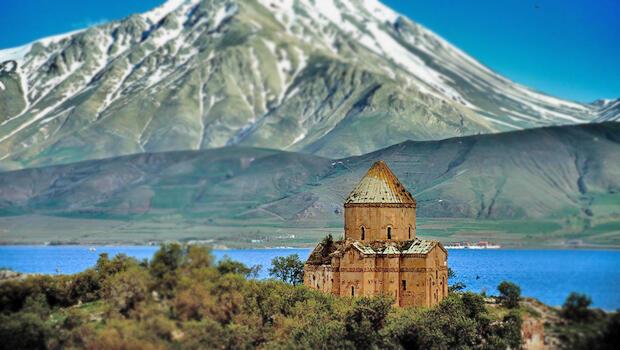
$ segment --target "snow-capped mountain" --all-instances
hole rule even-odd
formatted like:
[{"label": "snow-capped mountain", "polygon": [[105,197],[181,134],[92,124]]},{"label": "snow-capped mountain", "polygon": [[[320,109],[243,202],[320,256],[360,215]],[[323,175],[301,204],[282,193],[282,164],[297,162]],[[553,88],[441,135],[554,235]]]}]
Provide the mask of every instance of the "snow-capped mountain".
[{"label": "snow-capped mountain", "polygon": [[498,75],[430,31],[373,0],[171,0],[153,11],[71,33],[40,40],[22,47],[0,51],[0,169],[51,164],[145,152],[212,148],[230,145],[247,145],[308,152],[333,157],[360,154],[409,139],[424,140],[597,120],[616,120],[620,112],[606,104],[586,105],[551,97],[514,83]]},{"label": "snow-capped mountain", "polygon": [[597,118],[593,121],[597,122],[614,121],[620,121],[620,99],[612,100],[608,100],[602,99],[604,100],[597,100],[591,104],[598,107]]}]

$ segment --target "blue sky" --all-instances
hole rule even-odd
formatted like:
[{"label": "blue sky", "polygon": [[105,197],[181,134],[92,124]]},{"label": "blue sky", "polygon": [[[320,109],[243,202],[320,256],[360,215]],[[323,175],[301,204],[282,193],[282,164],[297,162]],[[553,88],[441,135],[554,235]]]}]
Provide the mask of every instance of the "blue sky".
[{"label": "blue sky", "polygon": [[[517,82],[557,96],[587,102],[600,98],[620,98],[620,0],[382,0],[385,4],[436,32],[492,69]],[[2,10],[0,14],[0,48],[14,47],[42,37],[82,28],[93,24],[124,17],[132,13],[142,12],[160,4],[162,0],[108,0],[104,1],[64,0],[1,0]]]},{"label": "blue sky", "polygon": [[620,0],[392,0],[382,0],[387,5],[429,28],[494,70],[515,81],[536,89],[561,97],[587,102],[600,98],[620,98]]}]

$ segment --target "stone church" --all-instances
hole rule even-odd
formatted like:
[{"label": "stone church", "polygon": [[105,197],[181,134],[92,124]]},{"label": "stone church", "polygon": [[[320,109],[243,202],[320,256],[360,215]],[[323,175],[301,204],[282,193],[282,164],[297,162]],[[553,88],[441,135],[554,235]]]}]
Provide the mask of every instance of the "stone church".
[{"label": "stone church", "polygon": [[440,302],[448,294],[447,279],[447,251],[439,241],[418,239],[416,235],[416,200],[406,189],[383,161],[375,162],[345,201],[344,230],[344,239],[339,241],[324,240],[314,249],[304,267],[304,284],[309,287],[340,296],[360,296],[389,295],[393,297],[397,306],[421,306],[430,307]]}]

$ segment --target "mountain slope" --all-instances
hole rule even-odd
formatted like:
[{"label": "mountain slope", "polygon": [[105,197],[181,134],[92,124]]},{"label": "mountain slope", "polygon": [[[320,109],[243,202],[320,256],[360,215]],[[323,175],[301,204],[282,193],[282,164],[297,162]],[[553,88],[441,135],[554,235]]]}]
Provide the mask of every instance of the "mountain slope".
[{"label": "mountain slope", "polygon": [[490,135],[483,135],[428,142],[407,142],[362,156],[335,160],[304,154],[262,149],[231,147],[211,150],[142,154],[102,160],[0,173],[0,212],[3,216],[25,214],[146,220],[168,216],[190,220],[208,220],[209,225],[247,225],[252,222],[294,226],[341,225],[343,200],[375,160],[383,159],[416,198],[420,217],[443,217],[504,220],[556,220],[585,229],[591,225],[620,220],[620,123],[607,123],[576,126],[555,127]]},{"label": "mountain slope", "polygon": [[434,140],[448,137],[590,121],[599,118],[613,120],[619,111],[601,114],[606,106],[584,105],[547,96],[516,84],[494,73],[431,32],[373,0],[334,0],[315,2],[308,0],[171,0],[150,12],[73,33],[45,39],[16,49],[0,50],[0,169],[56,164],[136,153],[204,149],[233,145],[264,147],[305,152],[332,157],[361,154],[407,140]]},{"label": "mountain slope", "polygon": [[616,121],[620,121],[620,98],[615,100],[597,100],[592,104],[595,105],[600,109],[597,113],[597,118],[593,121],[597,122]]}]

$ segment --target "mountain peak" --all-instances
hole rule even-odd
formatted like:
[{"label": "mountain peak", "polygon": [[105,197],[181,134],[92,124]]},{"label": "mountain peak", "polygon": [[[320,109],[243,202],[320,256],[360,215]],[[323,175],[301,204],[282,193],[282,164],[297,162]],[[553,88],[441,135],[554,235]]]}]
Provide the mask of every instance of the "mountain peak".
[{"label": "mountain peak", "polygon": [[65,35],[41,40],[23,47],[0,51],[0,166],[12,168],[61,163],[135,153],[200,149],[242,145],[302,151],[324,156],[341,157],[365,153],[406,140],[425,140],[545,126],[588,122],[600,117],[600,107],[571,102],[541,94],[499,76],[440,37],[373,0],[336,0],[330,1],[292,0],[170,0],[152,11]]},{"label": "mountain peak", "polygon": [[314,14],[310,14],[310,17],[314,17],[319,16],[326,20],[328,20],[335,24],[341,24],[343,20],[343,14],[351,14],[355,17],[360,18],[373,19],[384,22],[394,22],[400,15],[377,0],[327,0],[319,2],[310,0],[259,0],[260,3],[267,8],[280,12],[285,12],[289,14],[288,21],[293,21],[297,18],[296,11],[300,8],[314,10]]}]

